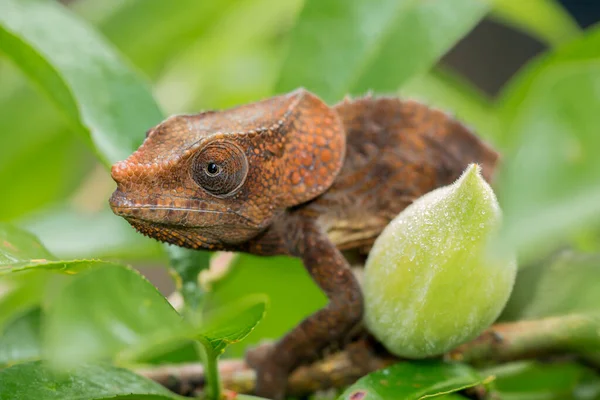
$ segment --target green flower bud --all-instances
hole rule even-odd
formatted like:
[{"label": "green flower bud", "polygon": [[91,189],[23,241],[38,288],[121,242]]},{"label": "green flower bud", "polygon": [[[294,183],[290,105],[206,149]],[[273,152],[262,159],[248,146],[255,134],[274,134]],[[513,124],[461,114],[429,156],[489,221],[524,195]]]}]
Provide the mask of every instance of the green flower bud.
[{"label": "green flower bud", "polygon": [[488,244],[501,223],[501,213],[495,194],[481,175],[479,165],[470,165],[460,178],[453,184],[433,191],[418,199],[395,218],[377,239],[366,263],[363,287],[365,299],[365,321],[370,330],[389,351],[399,356],[411,358],[421,358],[441,354],[477,336],[495,320],[505,305],[512,289],[516,273],[516,264],[514,256],[500,258],[491,256]]}]

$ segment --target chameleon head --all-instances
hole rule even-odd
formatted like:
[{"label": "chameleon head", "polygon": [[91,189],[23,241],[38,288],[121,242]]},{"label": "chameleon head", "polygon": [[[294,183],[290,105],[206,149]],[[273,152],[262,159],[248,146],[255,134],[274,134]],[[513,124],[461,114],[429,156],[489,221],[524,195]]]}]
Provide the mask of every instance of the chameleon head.
[{"label": "chameleon head", "polygon": [[117,188],[109,200],[115,214],[122,216],[141,233],[165,242],[192,248],[229,249],[257,235],[269,226],[273,219],[288,208],[308,201],[322,193],[332,184],[342,165],[345,152],[345,134],[337,114],[313,94],[301,89],[285,95],[274,97],[263,101],[222,111],[171,117],[152,129],[141,147],[127,159],[112,166],[112,177],[117,183]]}]

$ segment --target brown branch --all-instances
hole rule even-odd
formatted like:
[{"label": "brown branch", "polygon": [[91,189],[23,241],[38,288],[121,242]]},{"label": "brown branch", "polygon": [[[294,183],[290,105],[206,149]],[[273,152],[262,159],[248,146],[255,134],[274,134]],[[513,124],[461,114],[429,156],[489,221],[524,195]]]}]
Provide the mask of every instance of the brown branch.
[{"label": "brown branch", "polygon": [[447,359],[463,361],[476,364],[488,361],[499,362],[527,358],[531,358],[567,352],[583,352],[595,347],[597,349],[600,342],[600,322],[597,317],[585,315],[568,315],[566,316],[494,325],[476,339],[460,346],[446,356]]},{"label": "brown branch", "polygon": [[[443,357],[447,360],[462,361],[474,364],[492,363],[588,350],[593,345],[597,348],[600,341],[600,332],[598,320],[585,315],[572,315],[568,316],[494,325],[476,339],[460,346]],[[366,374],[401,360],[375,350],[368,340],[361,340],[348,345],[343,351],[327,356],[322,360],[296,370],[290,378],[288,388],[291,395],[304,395],[320,390],[347,386]],[[154,380],[180,394],[192,394],[202,390],[204,383],[203,367],[197,363],[188,365],[165,366],[137,370],[138,373]],[[220,374],[225,388],[238,393],[251,393],[254,389],[255,373],[243,360],[224,360],[219,363]]]}]

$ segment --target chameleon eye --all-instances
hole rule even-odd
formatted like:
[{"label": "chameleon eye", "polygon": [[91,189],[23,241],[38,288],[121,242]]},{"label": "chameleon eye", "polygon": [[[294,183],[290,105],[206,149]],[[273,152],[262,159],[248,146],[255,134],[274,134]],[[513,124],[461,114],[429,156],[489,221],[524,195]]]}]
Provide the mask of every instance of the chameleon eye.
[{"label": "chameleon eye", "polygon": [[225,197],[234,194],[242,185],[246,178],[248,170],[248,162],[245,154],[238,146],[230,142],[222,141],[210,143],[204,147],[197,153],[192,162],[191,175],[195,182],[207,192],[218,197]]}]

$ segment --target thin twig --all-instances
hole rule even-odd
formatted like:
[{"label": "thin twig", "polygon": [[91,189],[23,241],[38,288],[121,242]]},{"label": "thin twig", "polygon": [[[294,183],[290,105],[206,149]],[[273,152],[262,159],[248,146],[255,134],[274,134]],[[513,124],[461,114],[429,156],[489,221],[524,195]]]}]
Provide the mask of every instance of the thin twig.
[{"label": "thin twig", "polygon": [[[444,359],[451,361],[462,361],[474,364],[484,364],[589,350],[589,346],[597,346],[600,341],[600,326],[597,319],[582,315],[570,315],[566,316],[494,325],[473,341],[467,343],[444,355]],[[320,390],[347,386],[368,373],[400,361],[391,355],[375,350],[368,340],[360,340],[347,346],[344,350],[328,356],[322,360],[296,370],[289,379],[288,390],[291,395],[304,395]],[[180,394],[193,394],[204,389],[204,370],[200,364],[184,364],[186,365],[164,366],[137,370],[138,373],[154,380]],[[239,393],[253,393],[256,374],[243,360],[223,360],[218,364],[224,388]]]}]

